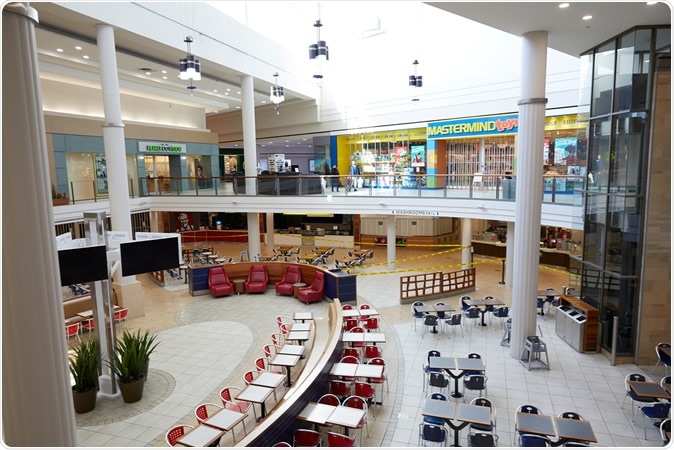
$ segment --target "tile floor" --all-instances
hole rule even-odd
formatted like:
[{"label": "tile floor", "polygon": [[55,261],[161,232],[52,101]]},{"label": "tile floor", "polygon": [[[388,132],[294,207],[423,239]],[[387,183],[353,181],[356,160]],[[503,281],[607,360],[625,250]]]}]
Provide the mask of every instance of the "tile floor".
[{"label": "tile floor", "polygon": [[[413,327],[409,305],[399,305],[399,272],[392,271],[385,262],[386,250],[377,247],[371,266],[358,269],[358,303],[369,303],[380,311],[382,331],[388,335],[383,354],[387,362],[390,387],[382,406],[374,406],[370,416],[369,437],[363,436],[363,447],[418,447],[418,431],[424,399],[422,365],[428,350],[435,349],[448,356],[464,356],[470,352],[480,353],[487,364],[488,388],[486,396],[496,404],[499,446],[512,446],[515,411],[521,404],[532,403],[551,415],[570,410],[578,412],[591,422],[598,439],[597,446],[610,447],[662,446],[658,430],[650,424],[646,427],[648,440],[644,440],[644,428],[639,418],[633,424],[630,400],[625,402],[624,376],[629,373],[640,372],[657,381],[664,375],[664,367],[625,365],[612,366],[607,358],[598,354],[580,354],[556,336],[554,315],[538,316],[540,334],[547,344],[551,370],[528,370],[509,354],[509,347],[500,345],[503,330],[498,318],[487,328],[466,324],[463,334],[446,330],[438,334],[422,333],[422,326]],[[164,434],[173,424],[195,424],[193,410],[200,402],[220,403],[219,392],[223,386],[243,386],[242,373],[254,367],[254,359],[262,355],[262,346],[271,342],[270,334],[277,331],[276,315],[290,315],[295,311],[312,311],[316,317],[324,317],[326,303],[306,305],[290,297],[276,297],[270,287],[266,294],[215,299],[209,296],[191,297],[181,280],[171,280],[167,288],[158,287],[144,276],[138,276],[143,288],[145,316],[129,320],[123,327],[133,330],[140,328],[158,333],[161,344],[153,355],[144,398],[138,404],[126,405],[119,399],[99,399],[95,411],[76,417],[79,447],[132,447],[165,446]],[[396,270],[456,270],[460,261],[460,252],[431,253],[424,249],[398,249]],[[478,296],[493,295],[511,304],[511,289],[501,285],[501,263],[476,257]],[[542,267],[539,272],[539,286],[560,288],[569,281],[563,272]],[[238,255],[240,247],[235,244],[215,244],[217,252],[230,256]],[[221,441],[222,446],[233,445],[230,432]],[[450,297],[444,301],[458,307],[458,297]],[[466,429],[460,433],[460,443],[466,446]],[[334,256],[341,257],[347,250],[341,249]],[[254,425],[252,417],[247,420],[248,429]],[[466,393],[466,402],[476,396]],[[234,430],[241,437],[241,427]]]}]

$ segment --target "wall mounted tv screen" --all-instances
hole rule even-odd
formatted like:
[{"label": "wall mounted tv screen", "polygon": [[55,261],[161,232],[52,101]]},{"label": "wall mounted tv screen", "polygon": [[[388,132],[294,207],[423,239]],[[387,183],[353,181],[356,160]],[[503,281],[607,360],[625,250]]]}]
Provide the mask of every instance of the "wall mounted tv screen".
[{"label": "wall mounted tv screen", "polygon": [[66,286],[74,284],[85,283],[102,280],[108,280],[108,274],[107,251],[105,245],[97,245],[99,246],[79,247],[58,250],[59,265],[61,282],[61,286]]},{"label": "wall mounted tv screen", "polygon": [[122,265],[122,276],[128,276],[169,269],[180,267],[180,260],[179,256],[181,252],[178,237],[170,237],[164,238],[126,242],[120,243],[120,254]]}]

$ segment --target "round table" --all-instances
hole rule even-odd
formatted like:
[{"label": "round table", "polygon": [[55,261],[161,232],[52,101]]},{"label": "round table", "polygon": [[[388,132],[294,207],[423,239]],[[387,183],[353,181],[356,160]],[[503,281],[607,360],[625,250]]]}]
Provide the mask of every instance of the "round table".
[{"label": "round table", "polygon": [[234,279],[233,281],[232,279],[234,293],[239,294],[245,292],[245,284],[246,280],[244,279]]},{"label": "round table", "polygon": [[305,283],[296,283],[294,284],[293,285],[293,296],[296,298],[298,298],[299,290],[300,288],[305,287],[308,285]]}]

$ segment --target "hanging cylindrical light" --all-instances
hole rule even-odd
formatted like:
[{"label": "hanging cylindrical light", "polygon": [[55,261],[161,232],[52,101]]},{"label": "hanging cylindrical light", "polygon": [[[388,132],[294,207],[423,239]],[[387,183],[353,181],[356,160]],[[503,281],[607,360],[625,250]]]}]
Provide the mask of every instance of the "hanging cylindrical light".
[{"label": "hanging cylindrical light", "polygon": [[414,68],[414,75],[410,75],[409,78],[409,86],[418,87],[422,87],[423,83],[422,79],[423,77],[419,75],[417,75],[417,67],[419,63],[418,60],[414,60],[413,64]]},{"label": "hanging cylindrical light", "polygon": [[187,49],[188,53],[185,57],[180,59],[179,64],[179,78],[182,80],[192,80],[197,81],[201,80],[201,68],[200,61],[191,54],[191,49],[190,45],[193,41],[192,36],[188,36],[183,40],[187,45]]},{"label": "hanging cylindrical light", "polygon": [[275,104],[279,104],[285,100],[284,93],[284,88],[278,85],[278,79],[279,73],[274,73],[275,81],[275,85],[270,86],[270,100]]},{"label": "hanging cylindrical light", "polygon": [[312,59],[316,59],[329,60],[329,52],[327,44],[325,40],[321,40],[320,35],[320,28],[323,26],[319,18],[314,24],[314,26],[317,30],[317,38],[316,43],[312,43],[309,47],[309,58]]}]

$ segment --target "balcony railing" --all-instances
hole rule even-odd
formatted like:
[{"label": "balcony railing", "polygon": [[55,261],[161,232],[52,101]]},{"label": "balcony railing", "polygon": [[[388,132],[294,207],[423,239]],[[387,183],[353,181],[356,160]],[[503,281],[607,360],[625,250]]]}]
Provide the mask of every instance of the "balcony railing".
[{"label": "balcony railing", "polygon": [[[359,175],[348,178],[344,176],[321,175],[281,174],[250,177],[229,175],[220,177],[156,177],[129,181],[129,197],[168,196],[207,196],[214,197],[251,196],[361,196],[379,198],[402,197],[494,200],[505,201],[515,201],[517,186],[516,175],[400,175]],[[572,175],[544,175],[541,202],[569,205],[580,204],[585,186],[586,178]],[[106,200],[108,195],[97,195],[93,182],[70,182],[70,202]],[[339,191],[333,191],[332,183],[338,177],[340,181]],[[346,186],[352,186],[352,190],[347,190]]]}]

